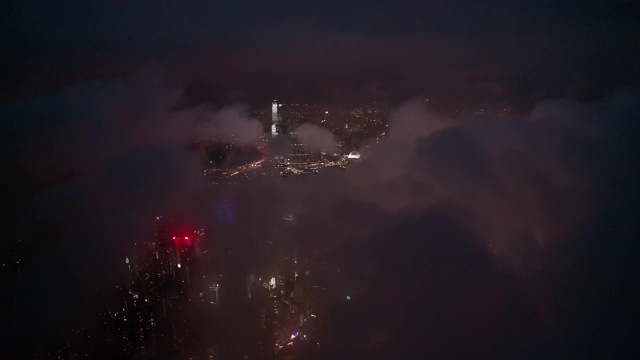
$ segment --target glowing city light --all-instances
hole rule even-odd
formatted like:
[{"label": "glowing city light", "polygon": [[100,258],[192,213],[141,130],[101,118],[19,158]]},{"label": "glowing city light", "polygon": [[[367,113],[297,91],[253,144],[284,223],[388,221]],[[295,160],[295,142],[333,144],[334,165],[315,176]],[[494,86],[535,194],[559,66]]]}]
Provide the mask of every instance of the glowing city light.
[{"label": "glowing city light", "polygon": [[349,153],[347,157],[349,159],[359,159],[361,155],[360,154],[360,153],[356,151],[353,151]]}]

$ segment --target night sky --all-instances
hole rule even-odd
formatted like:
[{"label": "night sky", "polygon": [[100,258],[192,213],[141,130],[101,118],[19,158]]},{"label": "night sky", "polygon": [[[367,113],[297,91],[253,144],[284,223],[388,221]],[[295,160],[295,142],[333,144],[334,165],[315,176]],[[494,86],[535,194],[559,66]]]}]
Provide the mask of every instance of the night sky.
[{"label": "night sky", "polygon": [[[0,353],[18,358],[75,327],[91,327],[107,291],[120,281],[115,270],[134,243],[153,233],[157,213],[210,227],[210,214],[220,201],[232,202],[242,226],[229,235],[245,255],[234,266],[245,272],[261,255],[249,245],[255,238],[273,236],[269,229],[273,215],[294,212],[308,221],[299,223],[300,241],[322,249],[344,272],[330,276],[328,282],[352,290],[353,306],[325,303],[333,336],[318,358],[341,359],[568,359],[636,359],[640,300],[637,162],[640,112],[640,4],[632,1],[329,1],[277,1],[155,2],[151,1],[3,2],[0,6],[0,185],[3,189],[1,299],[3,329]],[[237,193],[225,193],[202,185],[202,162],[188,144],[207,133],[196,123],[203,115],[212,118],[221,133],[240,133],[239,143],[255,141],[261,130],[248,108],[268,108],[274,97],[287,104],[298,102],[353,107],[374,101],[391,106],[388,137],[367,151],[365,161],[347,172],[325,171],[301,181],[242,185]],[[473,108],[487,103],[512,110],[506,118],[489,115],[452,117],[427,107],[425,97],[451,108]],[[330,134],[308,132],[308,144],[332,142]],[[21,265],[6,264],[19,248]]]},{"label": "night sky", "polygon": [[523,106],[531,106],[541,100],[568,96],[584,100],[593,100],[612,94],[617,88],[637,84],[640,74],[634,61],[640,53],[640,46],[635,39],[638,29],[638,4],[633,1],[573,1],[489,2],[481,4],[459,1],[356,1],[288,2],[242,1],[233,4],[226,2],[160,2],[91,1],[40,4],[36,6],[27,2],[3,5],[2,15],[2,86],[0,94],[3,100],[50,92],[80,82],[120,77],[151,64],[162,67],[169,79],[183,86],[187,103],[243,101],[268,101],[275,96],[293,101],[326,101],[384,99],[400,101],[417,94],[436,96],[457,102],[502,101]]}]

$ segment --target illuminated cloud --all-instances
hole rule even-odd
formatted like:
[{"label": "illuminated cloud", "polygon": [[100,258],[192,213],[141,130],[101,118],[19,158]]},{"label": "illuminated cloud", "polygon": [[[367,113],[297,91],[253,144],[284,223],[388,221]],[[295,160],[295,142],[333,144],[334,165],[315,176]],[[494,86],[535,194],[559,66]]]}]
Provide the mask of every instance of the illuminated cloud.
[{"label": "illuminated cloud", "polygon": [[328,129],[316,126],[312,124],[306,123],[296,128],[295,131],[300,142],[310,151],[316,151],[333,152],[337,150],[337,146],[335,136]]},{"label": "illuminated cloud", "polygon": [[[229,141],[233,141],[241,145],[255,145],[260,139],[263,133],[263,128],[260,122],[250,116],[248,107],[236,104],[216,111],[211,111],[199,109],[194,112],[200,113],[196,117],[198,121],[194,135],[199,138],[208,138]],[[186,116],[193,116],[194,111],[185,110]]]}]

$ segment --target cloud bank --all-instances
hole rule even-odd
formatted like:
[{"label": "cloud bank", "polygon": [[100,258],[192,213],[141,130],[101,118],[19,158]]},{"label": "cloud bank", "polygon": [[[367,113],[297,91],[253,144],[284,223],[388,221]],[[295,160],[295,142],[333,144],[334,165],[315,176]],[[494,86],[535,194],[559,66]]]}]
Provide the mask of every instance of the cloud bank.
[{"label": "cloud bank", "polygon": [[[244,294],[244,276],[264,264],[260,245],[286,235],[275,226],[286,214],[295,213],[299,220],[294,232],[299,250],[313,253],[317,263],[309,267],[313,278],[328,289],[320,306],[330,325],[321,336],[325,358],[392,358],[420,354],[426,357],[512,357],[572,354],[596,338],[617,354],[630,347],[629,322],[637,315],[629,299],[636,299],[637,224],[633,217],[638,203],[632,176],[638,169],[629,156],[638,148],[632,135],[639,112],[636,90],[625,91],[605,103],[584,103],[562,100],[542,102],[527,116],[452,119],[430,111],[422,99],[409,100],[391,114],[389,135],[375,147],[371,147],[363,160],[344,172],[332,169],[296,182],[276,177],[264,183],[242,185],[233,190],[203,187],[199,155],[189,150],[188,142],[204,136],[224,138],[232,136],[249,145],[259,136],[258,125],[239,104],[213,112],[202,108],[171,110],[180,100],[180,92],[164,84],[160,73],[152,68],[123,79],[80,84],[53,95],[16,101],[0,108],[1,117],[15,120],[1,138],[8,155],[2,160],[12,170],[4,173],[3,182],[9,189],[29,189],[12,199],[10,216],[1,223],[7,238],[23,240],[25,266],[16,274],[3,275],[10,290],[3,299],[3,308],[10,309],[7,324],[16,330],[12,338],[46,336],[84,322],[103,299],[104,291],[120,281],[113,273],[134,243],[152,237],[156,215],[186,217],[209,230],[232,251],[227,267],[236,284],[230,293]],[[303,125],[297,129],[302,140],[320,151],[336,144],[329,131]],[[237,225],[222,232],[213,215],[220,202],[231,202],[236,212]],[[231,330],[230,338],[239,343],[243,329]],[[354,301],[345,305],[344,295],[351,295]]]},{"label": "cloud bank", "polygon": [[338,149],[335,137],[328,129],[319,127],[309,123],[305,123],[295,129],[296,135],[308,150],[312,151],[333,152]]}]

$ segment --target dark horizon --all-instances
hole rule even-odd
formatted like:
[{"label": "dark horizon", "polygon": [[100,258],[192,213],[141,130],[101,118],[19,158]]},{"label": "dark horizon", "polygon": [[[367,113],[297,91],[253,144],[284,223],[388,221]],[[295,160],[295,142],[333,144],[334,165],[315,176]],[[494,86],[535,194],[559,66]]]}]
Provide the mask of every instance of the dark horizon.
[{"label": "dark horizon", "polygon": [[27,2],[9,2],[3,5],[3,78],[7,79],[0,89],[2,101],[55,91],[81,82],[123,77],[152,63],[166,73],[168,80],[184,88],[185,101],[194,104],[209,102],[220,104],[241,101],[257,105],[275,97],[296,102],[318,102],[323,103],[378,100],[399,102],[416,95],[438,98],[459,105],[501,102],[514,107],[529,109],[541,100],[568,97],[587,102],[610,96],[620,88],[638,84],[640,73],[633,61],[640,53],[640,47],[633,39],[638,30],[638,5],[632,1],[492,2],[482,5],[459,1],[404,1],[392,5],[383,1],[326,1],[321,4],[298,4],[288,1],[275,2],[245,1],[236,6],[223,3],[171,2],[149,5],[137,2],[96,1],[91,3],[41,4],[35,6]]}]

